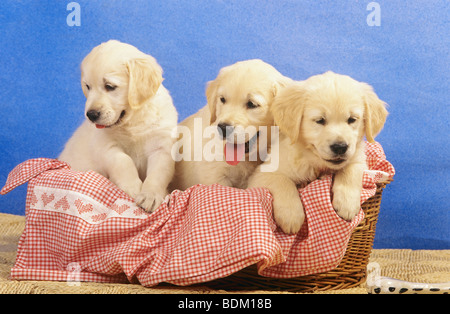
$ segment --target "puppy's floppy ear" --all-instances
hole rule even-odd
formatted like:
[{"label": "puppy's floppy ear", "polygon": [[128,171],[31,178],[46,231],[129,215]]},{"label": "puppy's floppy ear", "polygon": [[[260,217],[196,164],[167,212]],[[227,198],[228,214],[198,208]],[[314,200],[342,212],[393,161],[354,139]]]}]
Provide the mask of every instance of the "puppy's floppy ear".
[{"label": "puppy's floppy ear", "polygon": [[81,84],[82,89],[84,96],[85,94],[85,98],[88,98],[88,94],[86,89],[87,89],[86,85],[83,79],[83,77],[82,75]]},{"label": "puppy's floppy ear", "polygon": [[280,131],[290,138],[292,144],[298,140],[300,132],[300,126],[303,114],[305,100],[306,98],[305,91],[300,82],[295,82],[281,89],[275,97],[271,109],[275,123],[280,129]]},{"label": "puppy's floppy ear", "polygon": [[163,80],[162,75],[162,69],[153,57],[147,55],[146,57],[132,59],[127,62],[126,65],[129,75],[129,81],[128,100],[131,108],[134,109],[139,108],[142,103],[155,95]]},{"label": "puppy's floppy ear", "polygon": [[293,80],[287,77],[280,75],[281,76],[277,79],[276,80],[273,86],[273,96],[276,96],[279,92],[281,90],[294,82]]},{"label": "puppy's floppy ear", "polygon": [[374,142],[374,139],[384,126],[388,113],[386,109],[386,103],[379,99],[375,93],[370,85],[364,83],[360,83],[362,84],[364,104],[365,104],[365,114],[364,118],[366,139],[370,142]]},{"label": "puppy's floppy ear", "polygon": [[209,107],[211,116],[210,119],[210,124],[212,124],[216,119],[216,111],[217,91],[218,85],[217,78],[216,80],[208,82],[207,84],[206,93],[207,102]]}]

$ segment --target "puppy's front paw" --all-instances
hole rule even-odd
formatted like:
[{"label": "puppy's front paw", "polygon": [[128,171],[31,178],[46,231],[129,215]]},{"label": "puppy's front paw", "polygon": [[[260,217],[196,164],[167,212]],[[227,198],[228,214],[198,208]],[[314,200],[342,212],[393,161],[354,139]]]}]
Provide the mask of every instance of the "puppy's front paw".
[{"label": "puppy's front paw", "polygon": [[142,187],[142,183],[139,179],[133,182],[125,182],[117,183],[117,185],[118,187],[132,198],[135,199],[140,192]]},{"label": "puppy's front paw", "polygon": [[283,199],[274,199],[274,218],[279,227],[287,234],[294,234],[298,232],[303,224],[305,217],[304,209],[303,208],[300,197],[296,197],[289,200]]},{"label": "puppy's front paw", "polygon": [[141,191],[141,193],[139,193],[135,199],[136,204],[142,208],[147,212],[152,212],[156,210],[161,204],[164,200],[165,195],[167,194],[165,192],[147,191]]},{"label": "puppy's front paw", "polygon": [[334,189],[333,192],[333,200],[332,204],[338,215],[345,220],[351,221],[359,212],[361,207],[360,201],[361,195],[360,190],[354,189],[355,190],[350,189],[346,190]]}]

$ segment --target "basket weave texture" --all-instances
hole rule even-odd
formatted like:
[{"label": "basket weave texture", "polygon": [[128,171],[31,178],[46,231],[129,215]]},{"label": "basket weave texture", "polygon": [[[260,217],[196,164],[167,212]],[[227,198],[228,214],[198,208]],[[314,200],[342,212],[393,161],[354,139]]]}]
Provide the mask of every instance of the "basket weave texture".
[{"label": "basket weave texture", "polygon": [[214,289],[235,290],[280,290],[296,292],[309,292],[342,289],[350,288],[358,286],[365,281],[366,275],[366,269],[372,249],[375,235],[375,231],[382,197],[382,193],[387,183],[378,184],[377,190],[375,195],[367,200],[362,206],[365,216],[364,220],[355,228],[350,239],[344,256],[339,265],[334,269],[328,272],[293,278],[286,279],[270,278],[258,275],[256,265],[253,265],[233,274],[233,275],[202,284]]}]

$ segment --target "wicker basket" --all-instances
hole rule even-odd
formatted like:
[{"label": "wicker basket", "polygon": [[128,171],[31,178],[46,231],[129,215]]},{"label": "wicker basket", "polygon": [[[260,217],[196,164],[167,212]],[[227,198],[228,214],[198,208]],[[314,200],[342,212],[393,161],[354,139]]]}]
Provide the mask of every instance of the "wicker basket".
[{"label": "wicker basket", "polygon": [[375,195],[367,200],[362,206],[365,216],[364,220],[356,227],[349,241],[345,255],[338,266],[334,269],[328,272],[287,279],[280,279],[263,277],[257,274],[256,265],[248,267],[230,276],[201,284],[215,289],[234,290],[278,290],[298,292],[308,292],[349,288],[357,286],[365,281],[366,269],[372,249],[375,234],[375,230],[382,197],[382,192],[387,184],[379,184]]}]

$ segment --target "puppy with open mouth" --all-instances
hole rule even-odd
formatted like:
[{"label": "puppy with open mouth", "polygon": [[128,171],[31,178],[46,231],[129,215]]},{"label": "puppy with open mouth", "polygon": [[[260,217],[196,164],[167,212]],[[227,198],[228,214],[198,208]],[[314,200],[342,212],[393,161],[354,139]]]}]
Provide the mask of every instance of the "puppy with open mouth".
[{"label": "puppy with open mouth", "polygon": [[[171,184],[171,189],[177,189],[184,190],[189,187],[198,184],[210,185],[216,183],[226,186],[241,188],[246,188],[248,178],[258,164],[262,163],[260,151],[265,151],[270,145],[271,136],[270,129],[274,122],[270,109],[273,99],[280,89],[292,81],[280,73],[272,66],[260,60],[254,59],[239,62],[221,69],[216,79],[208,83],[206,91],[207,105],[198,112],[180,123],[179,128],[184,128],[189,131],[184,134],[180,134],[178,141],[188,158],[184,158],[176,162],[176,171],[174,179]],[[207,156],[207,152],[212,152],[213,157]],[[206,133],[211,137],[203,138]],[[210,150],[212,142],[215,148]]]},{"label": "puppy with open mouth", "polygon": [[167,187],[173,176],[174,170],[174,161],[171,156],[171,148],[174,141],[172,133],[177,123],[177,113],[169,93],[162,84],[162,69],[153,57],[142,52],[133,46],[113,40],[111,40],[96,47],[86,56],[81,65],[81,85],[86,98],[85,111],[86,119],[69,140],[59,158],[69,164],[75,171],[95,171],[108,178],[135,200],[137,204],[148,211],[152,211],[160,205],[167,193]]},{"label": "puppy with open mouth", "polygon": [[280,139],[278,143],[272,143],[272,149],[279,149],[279,168],[272,172],[263,172],[257,169],[249,180],[249,187],[265,187],[270,190],[274,198],[273,202],[274,218],[283,231],[287,233],[295,233],[299,231],[305,219],[302,203],[298,192],[297,185],[308,183],[327,173],[334,174],[334,180],[332,190],[332,204],[338,215],[346,220],[350,220],[359,213],[362,185],[363,171],[367,168],[365,152],[364,134],[369,142],[380,132],[384,125],[387,115],[384,102],[379,99],[370,86],[343,75],[328,72],[321,75],[317,75],[301,82],[296,82],[282,90],[277,96],[272,107],[275,123],[280,127]]},{"label": "puppy with open mouth", "polygon": [[[218,128],[219,139],[222,138],[225,142],[223,152],[226,163],[233,166],[238,165],[241,161],[248,160],[248,161],[252,160],[256,161],[258,157],[258,141],[261,130],[253,131],[255,130],[247,130],[239,125],[236,127],[224,124],[218,124],[217,128]],[[270,133],[265,132],[264,134],[270,135]]]}]

